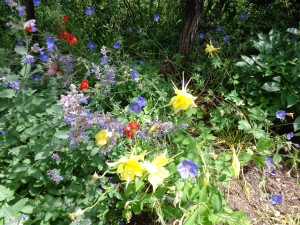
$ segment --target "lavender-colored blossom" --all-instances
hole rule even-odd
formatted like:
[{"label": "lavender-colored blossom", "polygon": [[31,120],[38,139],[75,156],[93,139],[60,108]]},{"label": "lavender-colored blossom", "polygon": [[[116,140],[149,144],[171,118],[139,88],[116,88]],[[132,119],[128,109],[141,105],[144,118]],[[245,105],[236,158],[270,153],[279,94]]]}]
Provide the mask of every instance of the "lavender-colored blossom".
[{"label": "lavender-colored blossom", "polygon": [[272,194],[270,200],[270,201],[272,205],[281,204],[282,202],[282,195],[278,194]]},{"label": "lavender-colored blossom", "polygon": [[33,56],[31,55],[26,55],[24,59],[23,58],[23,62],[27,63],[31,63],[35,62],[35,60]]},{"label": "lavender-colored blossom", "polygon": [[5,87],[9,87],[12,88],[17,92],[19,92],[20,88],[21,81],[20,80],[16,80],[16,81],[9,82],[5,81],[3,83]]},{"label": "lavender-colored blossom", "polygon": [[33,74],[30,78],[31,80],[38,81],[38,83],[41,79],[40,75],[36,74],[34,76]]},{"label": "lavender-colored blossom", "polygon": [[285,119],[286,113],[284,110],[278,110],[276,113],[276,118],[281,119],[281,120]]},{"label": "lavender-colored blossom", "polygon": [[44,49],[39,47],[39,43],[35,43],[31,48],[31,51],[37,53],[42,51]]},{"label": "lavender-colored blossom", "polygon": [[294,132],[290,132],[286,134],[286,138],[287,140],[291,140],[294,136]]},{"label": "lavender-colored blossom", "polygon": [[116,42],[115,44],[114,42],[113,48],[118,49],[121,47],[121,43],[120,42]]},{"label": "lavender-colored blossom", "polygon": [[19,5],[15,7],[17,8],[16,9],[18,12],[19,17],[24,17],[26,13],[25,9],[27,8],[24,6]]},{"label": "lavender-colored blossom", "polygon": [[146,102],[144,98],[140,96],[139,95],[136,99],[136,103],[141,107],[145,106],[146,104]]},{"label": "lavender-colored blossom", "polygon": [[100,66],[101,65],[102,66],[106,65],[109,58],[107,57],[109,56],[105,56],[101,58]]},{"label": "lavender-colored blossom", "polygon": [[25,214],[23,214],[22,217],[23,220],[27,221],[30,217],[29,215]]},{"label": "lavender-colored blossom", "polygon": [[25,22],[23,26],[28,29],[32,32],[36,32],[36,26],[35,22],[37,22],[33,19],[30,20]]},{"label": "lavender-colored blossom", "polygon": [[91,6],[91,7],[86,8],[86,14],[92,16],[93,15],[95,11],[95,7]]},{"label": "lavender-colored blossom", "polygon": [[33,3],[35,7],[38,7],[40,5],[41,1],[42,0],[33,0]]},{"label": "lavender-colored blossom", "polygon": [[91,50],[95,47],[95,42],[91,41],[89,41],[88,44],[88,49]]},{"label": "lavender-colored blossom", "polygon": [[199,37],[200,39],[204,39],[205,38],[205,34],[201,32],[200,34],[199,32]]},{"label": "lavender-colored blossom", "polygon": [[100,51],[101,54],[105,56],[107,56],[105,55],[109,52],[108,51],[105,46],[102,46],[101,50]]},{"label": "lavender-colored blossom", "polygon": [[187,179],[189,177],[193,177],[197,176],[197,172],[198,166],[195,162],[188,160],[183,160],[177,167],[177,169],[181,176],[181,178]]},{"label": "lavender-colored blossom", "polygon": [[63,64],[63,69],[67,72],[69,72],[73,70],[74,66],[72,62],[73,62],[73,57],[70,55],[68,55],[62,60]]},{"label": "lavender-colored blossom", "polygon": [[229,35],[224,35],[222,38],[224,42],[228,42],[229,38]]},{"label": "lavender-colored blossom", "polygon": [[6,132],[4,132],[6,131],[2,129],[1,131],[0,129],[0,133],[3,137],[4,136]]},{"label": "lavender-colored blossom", "polygon": [[218,26],[216,30],[218,32],[222,32],[223,28],[220,26]]},{"label": "lavender-colored blossom", "polygon": [[266,167],[264,169],[265,172],[273,176],[276,175],[276,168],[275,166],[273,157],[268,157],[265,159],[265,163]]},{"label": "lavender-colored blossom", "polygon": [[138,75],[138,71],[134,69],[132,69],[131,74],[132,81],[133,80],[135,80]]},{"label": "lavender-colored blossom", "polygon": [[153,17],[154,22],[158,22],[160,19],[160,18],[159,14],[154,14]]},{"label": "lavender-colored blossom", "polygon": [[57,161],[61,161],[61,159],[59,155],[57,154],[59,153],[53,153],[51,157],[53,159]]},{"label": "lavender-colored blossom", "polygon": [[130,103],[130,111],[135,112],[133,113],[139,114],[140,113],[142,109],[139,105],[138,103],[134,102],[132,103]]},{"label": "lavender-colored blossom", "polygon": [[16,30],[22,29],[19,25],[10,21],[11,22],[7,22],[6,25],[7,26],[8,26],[13,29]]},{"label": "lavender-colored blossom", "polygon": [[47,173],[50,179],[56,182],[57,185],[60,181],[64,180],[63,179],[63,176],[60,175],[58,170],[54,169],[52,170],[48,170],[48,171]]},{"label": "lavender-colored blossom", "polygon": [[47,62],[49,60],[49,56],[48,52],[41,51],[39,57],[39,59],[43,62]]},{"label": "lavender-colored blossom", "polygon": [[17,5],[17,3],[12,0],[4,0],[4,3],[10,7],[16,7]]},{"label": "lavender-colored blossom", "polygon": [[247,12],[243,12],[241,16],[242,19],[245,20],[248,18],[248,13]]}]

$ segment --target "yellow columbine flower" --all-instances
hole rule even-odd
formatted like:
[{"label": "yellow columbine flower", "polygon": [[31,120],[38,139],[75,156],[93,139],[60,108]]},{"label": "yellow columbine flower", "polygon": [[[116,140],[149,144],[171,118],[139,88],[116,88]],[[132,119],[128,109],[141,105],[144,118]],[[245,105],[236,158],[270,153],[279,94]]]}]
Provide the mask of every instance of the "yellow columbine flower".
[{"label": "yellow columbine flower", "polygon": [[112,136],[112,132],[108,132],[108,130],[102,130],[98,132],[95,136],[96,141],[99,146],[103,146],[107,143],[107,139],[111,138]]},{"label": "yellow columbine flower", "polygon": [[210,40],[210,44],[206,44],[205,53],[209,53],[208,54],[212,55],[212,53],[217,51],[221,48],[215,48],[212,44]]},{"label": "yellow columbine flower", "polygon": [[127,187],[129,183],[133,180],[135,176],[142,176],[144,169],[144,168],[138,161],[143,159],[143,156],[133,156],[133,155],[128,159],[125,157],[120,158],[117,163],[107,163],[109,167],[110,166],[119,165],[117,170],[118,171],[116,172],[121,174],[121,180],[125,180],[127,182],[126,187]]},{"label": "yellow columbine flower", "polygon": [[85,210],[78,209],[76,212],[72,213],[68,213],[68,215],[71,220],[75,220],[76,217],[84,214]]},{"label": "yellow columbine flower", "polygon": [[167,157],[166,159],[164,156],[156,156],[152,162],[146,161],[144,163],[145,168],[149,174],[148,179],[148,181],[152,184],[153,188],[153,192],[155,191],[158,186],[159,185],[163,183],[163,180],[169,176],[169,171],[162,167],[168,163]]},{"label": "yellow columbine flower", "polygon": [[189,80],[185,86],[184,82],[184,78],[183,80],[182,85],[182,90],[180,90],[175,86],[173,82],[172,81],[174,88],[173,86],[176,96],[174,96],[166,106],[168,106],[173,105],[173,106],[175,113],[176,113],[181,110],[187,110],[190,106],[194,107],[198,107],[197,106],[194,101],[197,98],[191,95],[192,94],[187,93],[187,86],[189,82]]},{"label": "yellow columbine flower", "polygon": [[234,148],[232,148],[232,160],[233,176],[234,178],[238,178],[240,173],[240,164],[239,160],[237,156]]}]

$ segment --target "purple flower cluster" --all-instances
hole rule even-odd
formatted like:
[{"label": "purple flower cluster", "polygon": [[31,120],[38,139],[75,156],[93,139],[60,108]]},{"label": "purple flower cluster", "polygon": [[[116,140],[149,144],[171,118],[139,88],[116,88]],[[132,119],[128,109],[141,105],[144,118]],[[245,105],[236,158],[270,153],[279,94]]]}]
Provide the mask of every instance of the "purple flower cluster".
[{"label": "purple flower cluster", "polygon": [[19,92],[20,88],[21,81],[20,80],[16,80],[16,81],[9,82],[5,81],[3,83],[5,87],[9,87],[13,89],[17,92]]},{"label": "purple flower cluster", "polygon": [[31,63],[35,62],[35,60],[33,56],[31,55],[26,55],[24,59],[23,60],[24,63]]},{"label": "purple flower cluster", "polygon": [[50,179],[56,182],[56,184],[60,184],[58,183],[63,180],[63,176],[59,175],[59,171],[55,169],[51,170],[47,170],[49,171],[47,173]]}]

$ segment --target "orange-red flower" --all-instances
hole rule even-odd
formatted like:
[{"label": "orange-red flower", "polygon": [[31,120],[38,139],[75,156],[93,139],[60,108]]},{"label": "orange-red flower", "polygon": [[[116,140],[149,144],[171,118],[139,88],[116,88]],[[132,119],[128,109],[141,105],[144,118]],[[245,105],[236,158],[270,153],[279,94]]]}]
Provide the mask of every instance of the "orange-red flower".
[{"label": "orange-red flower", "polygon": [[88,88],[89,83],[88,80],[82,80],[81,85],[80,83],[80,88],[83,92],[84,91]]},{"label": "orange-red flower", "polygon": [[127,137],[128,138],[134,139],[134,135],[137,130],[140,130],[140,125],[135,121],[133,121],[129,123],[123,130],[124,133]]},{"label": "orange-red flower", "polygon": [[78,43],[77,42],[77,38],[72,34],[67,34],[67,41],[70,45]]},{"label": "orange-red flower", "polygon": [[62,18],[63,22],[68,22],[69,17],[66,15],[65,14]]},{"label": "orange-red flower", "polygon": [[68,37],[68,33],[64,30],[62,30],[60,34],[60,39],[66,39]]}]

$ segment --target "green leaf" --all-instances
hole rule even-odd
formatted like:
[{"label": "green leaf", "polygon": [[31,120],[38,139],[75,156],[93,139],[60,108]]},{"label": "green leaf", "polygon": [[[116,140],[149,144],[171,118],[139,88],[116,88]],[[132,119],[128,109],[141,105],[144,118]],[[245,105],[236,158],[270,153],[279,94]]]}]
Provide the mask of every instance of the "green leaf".
[{"label": "green leaf", "polygon": [[242,130],[246,132],[250,130],[251,130],[251,126],[246,120],[242,120],[238,122],[239,126],[238,124],[238,129]]},{"label": "green leaf", "polygon": [[[54,136],[60,139],[67,139],[68,137],[69,131],[67,130],[59,130],[55,132]],[[100,148],[97,148],[97,152],[99,149]]]},{"label": "green leaf", "polygon": [[27,214],[32,214],[34,209],[34,207],[30,205],[27,205],[23,207],[20,211],[21,212]]},{"label": "green leaf", "polygon": [[295,120],[293,124],[294,132],[298,131],[300,128],[300,116],[298,116]]},{"label": "green leaf", "polygon": [[20,77],[19,75],[10,75],[6,77],[5,76],[5,81],[10,82],[18,80]]},{"label": "green leaf", "polygon": [[220,194],[219,193],[215,193],[215,195],[214,193],[211,199],[211,202],[213,206],[214,210],[215,213],[219,213],[222,209],[222,199]]},{"label": "green leaf", "polygon": [[261,152],[267,150],[272,147],[274,146],[274,140],[270,138],[260,138],[257,143],[256,147],[258,152]]},{"label": "green leaf", "polygon": [[281,155],[277,153],[275,154],[274,154],[273,158],[274,164],[278,165],[282,159]]},{"label": "green leaf", "polygon": [[0,97],[5,98],[11,98],[15,96],[16,92],[15,90],[11,89],[6,89],[0,92]]},{"label": "green leaf", "polygon": [[24,207],[28,201],[28,199],[26,198],[24,199],[22,199],[17,202],[11,207],[14,212],[17,213],[21,211]]},{"label": "green leaf", "polygon": [[27,49],[23,46],[16,46],[14,49],[15,52],[20,55],[26,55],[27,53]]},{"label": "green leaf", "polygon": [[261,88],[269,92],[276,92],[280,90],[280,86],[279,83],[275,82],[268,82],[264,84]]},{"label": "green leaf", "polygon": [[4,186],[0,185],[0,201],[2,201],[6,199],[11,199],[11,198],[14,194],[14,192]]},{"label": "green leaf", "polygon": [[290,93],[287,97],[287,108],[291,107],[297,103],[299,102],[299,100],[298,96],[295,96],[297,95],[291,93],[291,95]]},{"label": "green leaf", "polygon": [[198,224],[197,221],[199,213],[198,206],[194,206],[189,210],[193,210],[191,215],[188,217],[186,219],[184,223],[184,225],[194,225]]},{"label": "green leaf", "polygon": [[186,145],[190,144],[190,140],[191,142],[190,137],[185,137],[182,141],[183,146],[184,145]]},{"label": "green leaf", "polygon": [[200,192],[199,201],[199,203],[204,202],[208,201],[207,200],[208,195],[207,192],[207,188],[205,187],[203,187]]}]

